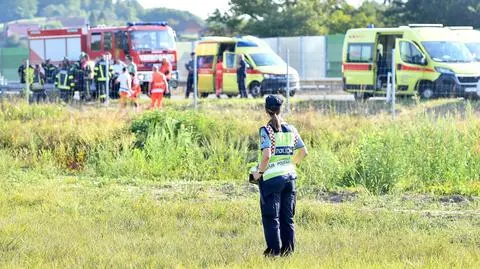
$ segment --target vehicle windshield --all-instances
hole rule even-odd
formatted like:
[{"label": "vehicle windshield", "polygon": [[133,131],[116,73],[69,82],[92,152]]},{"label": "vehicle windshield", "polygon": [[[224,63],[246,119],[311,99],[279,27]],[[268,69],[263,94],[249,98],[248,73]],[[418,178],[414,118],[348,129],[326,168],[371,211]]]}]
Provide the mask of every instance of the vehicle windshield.
[{"label": "vehicle windshield", "polygon": [[176,48],[174,32],[170,30],[162,30],[160,31],[133,31],[131,35],[132,45],[132,50],[171,50]]},{"label": "vehicle windshield", "polygon": [[466,45],[470,52],[475,58],[476,61],[480,61],[480,43],[466,43]]},{"label": "vehicle windshield", "polygon": [[286,65],[286,64],[277,54],[273,53],[257,53],[253,54],[250,54],[250,56],[254,62],[256,66],[273,66]]},{"label": "vehicle windshield", "polygon": [[423,45],[432,59],[433,61],[440,62],[471,62],[474,60],[472,55],[464,44],[460,42],[440,41],[429,41],[425,42],[422,42]]}]

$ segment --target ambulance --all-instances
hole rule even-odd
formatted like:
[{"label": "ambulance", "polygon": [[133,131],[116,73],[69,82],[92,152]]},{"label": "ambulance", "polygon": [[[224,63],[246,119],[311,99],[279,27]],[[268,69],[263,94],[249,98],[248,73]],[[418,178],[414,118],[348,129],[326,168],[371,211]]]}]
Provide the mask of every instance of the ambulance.
[{"label": "ambulance", "polygon": [[[451,29],[446,28],[439,24],[413,24],[396,28],[378,28],[356,29],[349,30],[346,35],[343,52],[343,74],[344,90],[354,94],[357,99],[363,99],[377,95],[385,95],[388,82],[388,76],[395,68],[396,78],[396,95],[401,96],[410,96],[418,94],[422,99],[429,99],[437,97],[466,96],[477,91],[476,83],[478,83],[480,76],[480,67],[467,47]],[[395,54],[392,58],[392,49],[395,49]]]},{"label": "ambulance", "polygon": [[286,95],[287,91],[287,80],[290,84],[290,96],[293,96],[299,88],[299,76],[297,71],[288,65],[263,41],[255,37],[249,36],[231,38],[225,37],[205,37],[198,43],[195,49],[198,63],[198,90],[201,97],[206,97],[210,94],[215,93],[215,84],[216,64],[220,57],[223,63],[223,93],[229,97],[233,97],[239,94],[237,83],[237,77],[236,73],[239,55],[244,55],[247,66],[247,77],[246,82],[247,92],[254,97],[260,97],[267,94],[281,94]]}]

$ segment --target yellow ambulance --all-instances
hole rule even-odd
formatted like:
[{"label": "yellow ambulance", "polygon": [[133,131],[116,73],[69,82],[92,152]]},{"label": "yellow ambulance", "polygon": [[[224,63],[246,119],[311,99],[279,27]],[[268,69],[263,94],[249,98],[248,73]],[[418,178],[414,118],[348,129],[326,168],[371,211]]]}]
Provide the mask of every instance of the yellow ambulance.
[{"label": "yellow ambulance", "polygon": [[[465,45],[452,30],[439,25],[414,24],[395,28],[380,28],[352,29],[347,32],[344,44],[343,57],[343,74],[344,90],[354,94],[356,98],[361,99],[376,95],[385,95],[388,75],[395,67],[396,77],[396,93],[400,96],[411,96],[417,94],[424,99],[452,96],[465,96],[477,90],[473,83],[477,83],[480,77],[480,69],[472,54]],[[392,58],[392,49],[395,49],[395,54]]]},{"label": "yellow ambulance", "polygon": [[297,71],[288,65],[264,42],[256,37],[248,36],[231,38],[227,37],[204,37],[197,45],[195,49],[198,63],[198,91],[202,97],[206,97],[210,94],[215,93],[216,64],[220,57],[223,63],[223,79],[222,92],[229,97],[233,97],[239,94],[236,71],[237,69],[239,55],[244,55],[247,66],[247,74],[246,85],[248,93],[254,97],[258,97],[268,94],[281,94],[286,95],[287,87],[287,81],[290,81],[290,95],[293,96],[299,88],[299,76]]}]

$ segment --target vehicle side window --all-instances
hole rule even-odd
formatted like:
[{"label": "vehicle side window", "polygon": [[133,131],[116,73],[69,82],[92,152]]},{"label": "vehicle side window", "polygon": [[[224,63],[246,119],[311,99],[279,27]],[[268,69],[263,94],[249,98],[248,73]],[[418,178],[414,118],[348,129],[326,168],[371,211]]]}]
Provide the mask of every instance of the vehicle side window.
[{"label": "vehicle side window", "polygon": [[102,34],[100,33],[92,33],[91,38],[91,47],[92,51],[100,51],[101,49],[101,44]]},{"label": "vehicle side window", "polygon": [[404,41],[400,41],[400,53],[402,61],[406,63],[415,64],[421,64],[421,60],[423,57],[422,53],[415,47],[412,43]]},{"label": "vehicle side window", "polygon": [[104,50],[111,50],[112,48],[112,33],[108,32],[105,32],[104,35]]},{"label": "vehicle side window", "polygon": [[214,57],[213,55],[211,56],[199,56],[198,58],[199,66],[200,68],[209,69],[213,69],[213,63]]},{"label": "vehicle side window", "polygon": [[369,43],[352,43],[348,45],[348,47],[347,62],[362,63],[369,63],[373,62],[373,44]]}]

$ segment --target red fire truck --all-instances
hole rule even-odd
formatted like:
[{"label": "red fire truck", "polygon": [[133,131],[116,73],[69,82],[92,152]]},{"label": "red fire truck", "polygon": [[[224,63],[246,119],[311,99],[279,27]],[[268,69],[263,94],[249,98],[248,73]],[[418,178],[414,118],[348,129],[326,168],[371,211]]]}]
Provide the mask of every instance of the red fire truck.
[{"label": "red fire truck", "polygon": [[175,89],[178,84],[177,59],[176,36],[174,30],[165,22],[138,22],[136,23],[129,23],[125,26],[119,27],[90,27],[70,29],[40,30],[33,30],[28,32],[29,36],[30,62],[34,64],[39,64],[49,59],[54,63],[60,63],[65,57],[72,61],[79,60],[81,53],[83,52],[89,55],[92,60],[98,59],[109,52],[115,60],[125,61],[127,55],[130,55],[138,68],[138,77],[145,85],[151,80],[152,68],[155,65],[161,65],[161,61],[165,58],[172,64],[173,71],[171,84]]}]

